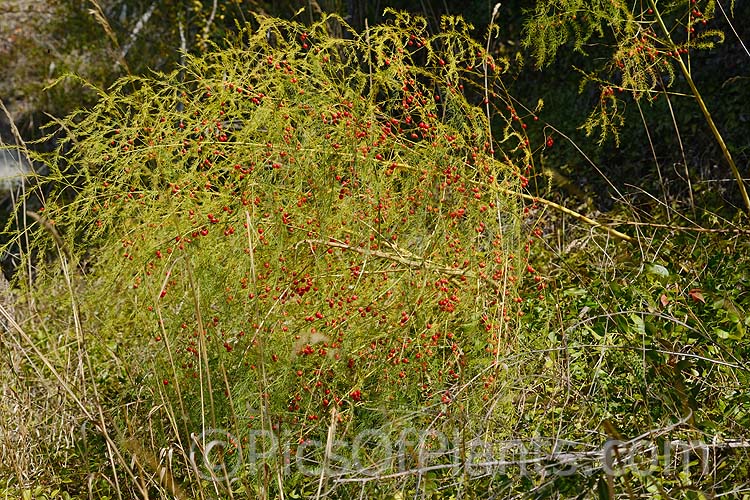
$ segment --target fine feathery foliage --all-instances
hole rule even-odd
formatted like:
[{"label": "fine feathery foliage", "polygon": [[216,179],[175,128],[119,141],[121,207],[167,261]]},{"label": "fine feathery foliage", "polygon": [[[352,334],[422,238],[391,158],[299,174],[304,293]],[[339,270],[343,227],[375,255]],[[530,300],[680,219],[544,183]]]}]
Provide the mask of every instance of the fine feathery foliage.
[{"label": "fine feathery foliage", "polygon": [[[750,288],[746,228],[719,223],[721,213],[684,217],[666,202],[639,209],[626,192],[607,217],[633,220],[625,233],[540,196],[545,184],[536,171],[563,133],[545,123],[540,105],[532,111],[506,93],[509,61],[500,61],[467,35],[471,28],[458,19],[445,18],[440,33],[428,34],[425,20],[390,11],[389,22],[356,34],[335,15],[308,26],[266,17],[172,73],[124,78],[106,90],[84,82],[99,98],[96,105],[54,122],[54,135],[65,138],[54,153],[34,157],[49,166],[49,176],[33,176],[5,229],[3,251],[22,257],[10,287],[0,280],[0,340],[4,354],[0,378],[0,491],[7,498],[499,498],[556,497],[701,498],[742,493],[749,476]],[[685,220],[690,224],[662,223],[658,210]]]},{"label": "fine feathery foliage", "polygon": [[[106,398],[117,392],[118,377],[140,385],[137,405],[148,419],[112,422],[120,439],[142,441],[148,433],[164,432],[162,439],[190,449],[191,437],[219,427],[240,438],[253,429],[288,434],[297,442],[323,438],[337,426],[343,436],[358,429],[436,428],[474,424],[473,434],[509,432],[508,419],[494,417],[511,402],[512,391],[498,389],[512,370],[499,360],[520,342],[513,328],[522,273],[535,272],[525,261],[520,191],[528,153],[508,118],[505,143],[520,145],[496,155],[484,106],[483,81],[496,79],[501,71],[459,20],[446,19],[443,33],[428,35],[423,21],[392,13],[392,21],[345,40],[327,34],[343,21],[333,15],[310,27],[262,17],[256,29],[244,31],[230,47],[190,59],[178,72],[120,79],[92,108],[56,122],[67,136],[49,162],[51,171],[40,187],[46,201],[34,230],[34,289],[65,303],[70,301],[58,258],[79,270],[71,321],[46,327],[85,337],[89,355],[117,359],[109,376],[90,372],[91,377],[115,386]],[[487,417],[465,421],[468,414]]]},{"label": "fine feathery foliage", "polygon": [[[600,90],[600,100],[583,127],[589,136],[599,129],[600,144],[610,135],[618,142],[618,129],[623,125],[622,112],[624,107],[623,92],[639,101],[643,96],[653,98],[673,83],[678,57],[695,50],[707,50],[722,42],[725,37],[721,31],[704,27],[713,16],[716,1],[711,0],[698,3],[682,0],[673,0],[659,5],[658,11],[651,7],[649,2],[638,2],[633,5],[620,1],[546,0],[538,2],[525,24],[524,43],[531,52],[537,66],[542,67],[551,64],[561,48],[572,42],[573,49],[586,56],[589,49],[594,50],[604,63],[599,67],[582,70],[584,77],[581,85],[594,84]],[[660,23],[665,22],[670,31],[665,33]]]},{"label": "fine feathery foliage", "polygon": [[[653,0],[629,3],[619,1],[545,0],[537,3],[534,13],[526,23],[524,44],[531,49],[538,65],[542,66],[552,61],[560,48],[573,38],[575,49],[585,54],[584,48],[596,36],[597,45],[606,47],[604,56],[599,56],[604,62],[593,69],[579,70],[585,75],[580,88],[592,82],[598,88],[599,98],[588,118],[581,127],[590,135],[599,130],[599,145],[611,135],[619,147],[618,129],[624,124],[624,101],[620,94],[630,95],[638,103],[644,96],[655,99],[663,93],[669,100],[669,94],[682,92],[693,97],[704,118],[734,177],[746,211],[750,213],[750,198],[742,175],[724,138],[692,77],[690,66],[690,55],[697,50],[707,50],[724,41],[723,31],[707,27],[716,10],[716,0],[673,0],[658,4]],[[686,88],[675,91],[668,90],[675,81],[675,66],[686,83]]]}]

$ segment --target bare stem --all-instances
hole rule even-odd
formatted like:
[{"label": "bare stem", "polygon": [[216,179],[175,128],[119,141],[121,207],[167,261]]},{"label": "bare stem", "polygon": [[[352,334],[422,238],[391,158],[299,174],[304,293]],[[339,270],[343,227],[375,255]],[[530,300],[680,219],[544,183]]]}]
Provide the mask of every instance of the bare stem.
[{"label": "bare stem", "polygon": [[678,52],[676,47],[662,18],[654,0],[649,0],[649,3],[655,14],[657,20],[673,52],[676,54],[675,59],[693,94],[724,156],[736,180],[745,205],[746,210],[750,213],[750,200],[742,177],[720,132],[716,126],[706,105],[690,74],[689,70]]}]

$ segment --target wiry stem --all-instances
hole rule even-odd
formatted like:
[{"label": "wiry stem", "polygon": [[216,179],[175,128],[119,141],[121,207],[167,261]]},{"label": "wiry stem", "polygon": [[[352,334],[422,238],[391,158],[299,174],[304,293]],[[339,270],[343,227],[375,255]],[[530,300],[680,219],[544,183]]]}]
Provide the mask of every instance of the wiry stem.
[{"label": "wiry stem", "polygon": [[663,31],[682,73],[686,80],[711,130],[736,180],[745,205],[746,210],[750,213],[750,200],[742,177],[720,132],[716,126],[710,113],[685,64],[676,47],[662,18],[654,0],[649,0],[649,3],[662,30]]}]

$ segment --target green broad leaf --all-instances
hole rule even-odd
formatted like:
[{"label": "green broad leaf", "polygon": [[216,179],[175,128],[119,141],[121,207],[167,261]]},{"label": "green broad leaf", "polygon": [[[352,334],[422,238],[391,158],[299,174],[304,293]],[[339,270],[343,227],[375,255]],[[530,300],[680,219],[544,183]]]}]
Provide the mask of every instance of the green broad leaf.
[{"label": "green broad leaf", "polygon": [[718,338],[723,339],[729,339],[733,336],[729,332],[723,329],[716,327],[718,328],[714,328],[714,333]]},{"label": "green broad leaf", "polygon": [[735,325],[735,329],[737,333],[737,338],[738,340],[742,340],[745,336],[746,329],[745,328],[744,324],[738,321]]},{"label": "green broad leaf", "polygon": [[669,272],[666,267],[659,264],[648,264],[646,267],[646,273],[656,276],[660,278],[665,278],[669,277]]},{"label": "green broad leaf", "polygon": [[633,331],[638,334],[642,336],[646,334],[646,330],[645,323],[642,317],[635,313],[631,313],[630,317],[633,323]]}]

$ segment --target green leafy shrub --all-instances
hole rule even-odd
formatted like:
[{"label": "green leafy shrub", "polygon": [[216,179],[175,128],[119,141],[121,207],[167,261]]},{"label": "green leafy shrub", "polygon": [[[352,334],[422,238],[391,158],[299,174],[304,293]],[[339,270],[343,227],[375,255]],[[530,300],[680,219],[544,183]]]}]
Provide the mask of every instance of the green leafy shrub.
[{"label": "green leafy shrub", "polygon": [[571,484],[608,498],[620,493],[675,498],[687,495],[714,495],[743,482],[748,465],[747,436],[750,415],[746,387],[748,380],[748,311],[747,262],[744,237],[729,230],[712,232],[696,227],[693,231],[678,232],[663,228],[644,230],[636,251],[579,233],[577,238],[586,238],[586,244],[575,244],[577,231],[569,229],[557,238],[567,243],[565,253],[556,253],[551,246],[536,248],[535,261],[550,259],[549,268],[559,267],[547,276],[550,284],[546,297],[525,302],[524,330],[548,332],[551,342],[526,353],[526,362],[539,367],[535,378],[546,403],[527,408],[525,422],[543,436],[558,433],[571,449],[580,449],[603,437],[628,443],[614,475],[598,471],[551,477],[536,486],[563,493]]}]

